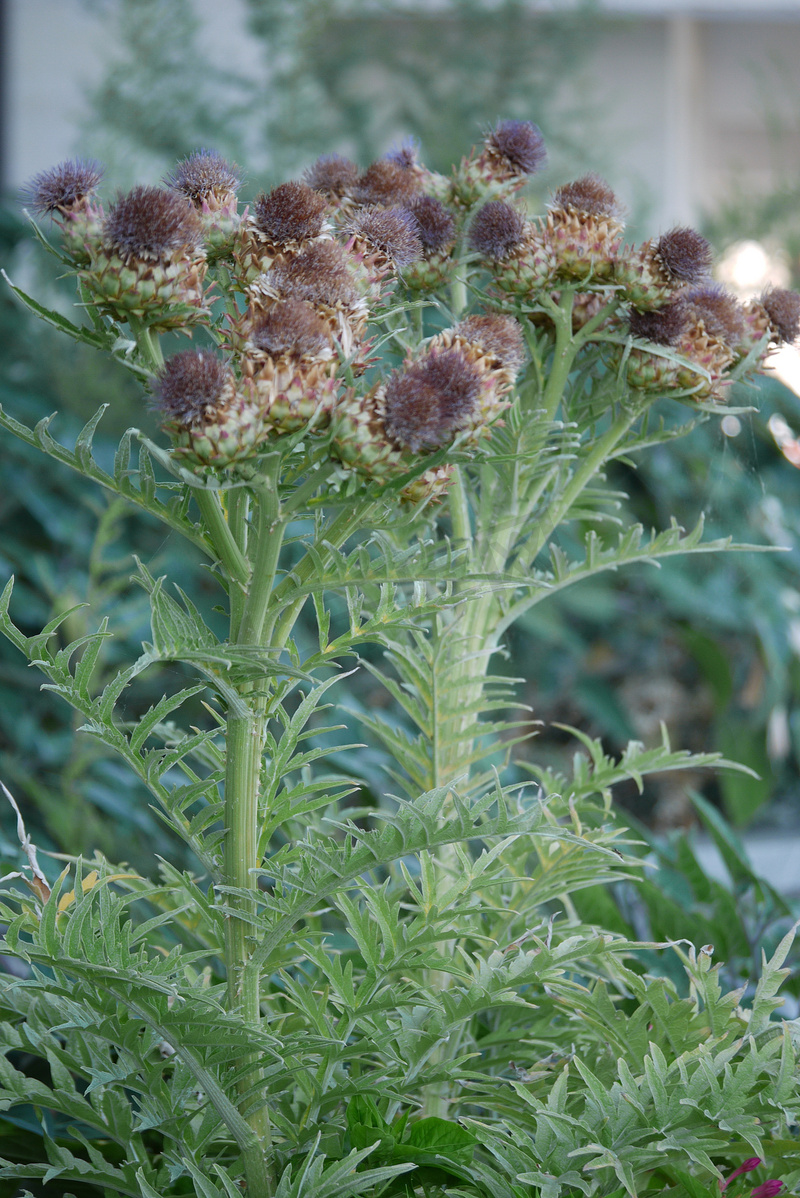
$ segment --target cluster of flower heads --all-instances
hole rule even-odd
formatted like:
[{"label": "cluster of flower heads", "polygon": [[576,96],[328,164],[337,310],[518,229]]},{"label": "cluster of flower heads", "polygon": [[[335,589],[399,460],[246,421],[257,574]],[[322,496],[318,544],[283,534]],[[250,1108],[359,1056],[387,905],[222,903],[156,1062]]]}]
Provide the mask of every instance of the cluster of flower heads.
[{"label": "cluster of flower heads", "polygon": [[[330,430],[331,451],[346,469],[383,482],[413,473],[404,495],[413,501],[445,489],[452,468],[444,463],[422,471],[426,457],[453,444],[477,445],[505,409],[524,358],[524,324],[549,320],[541,300],[575,284],[574,324],[622,330],[626,346],[617,363],[634,389],[720,397],[731,364],[798,335],[800,296],[776,290],[743,307],[711,281],[708,242],[692,229],[676,229],[637,248],[624,247],[621,208],[607,183],[592,175],[558,188],[544,217],[532,219],[511,200],[547,158],[540,130],[528,121],[500,122],[448,178],[422,166],[413,145],[405,144],[363,170],[338,154],[321,157],[299,180],[282,183],[239,212],[240,173],[213,151],[199,151],[181,162],[159,187],[136,187],[104,210],[95,197],[103,174],[96,162],[69,161],[35,178],[28,191],[34,210],[54,216],[85,293],[106,315],[155,332],[215,325],[220,351],[188,349],[171,357],[154,382],[154,395],[178,458],[196,471],[221,470],[256,457],[289,432]],[[469,316],[423,343],[389,376],[361,379],[375,362],[368,327],[398,285],[417,302],[456,279],[466,252],[490,272],[485,312]],[[222,324],[214,315],[223,299],[228,315]]]},{"label": "cluster of flower heads", "polygon": [[[491,272],[496,289],[532,309],[543,292],[558,300],[560,286],[576,286],[572,321],[577,329],[597,317],[603,329],[636,338],[615,356],[631,387],[641,391],[686,392],[697,400],[724,401],[730,368],[752,354],[754,368],[761,364],[770,348],[796,339],[800,330],[800,296],[790,291],[769,288],[759,299],[742,304],[711,279],[712,254],[708,241],[692,228],[675,228],[636,247],[624,245],[622,209],[609,185],[593,174],[556,189],[544,217],[530,218],[504,198],[491,199],[477,210],[469,229],[469,244]],[[530,311],[530,320],[542,321],[542,314]],[[600,316],[613,300],[605,320]]]}]

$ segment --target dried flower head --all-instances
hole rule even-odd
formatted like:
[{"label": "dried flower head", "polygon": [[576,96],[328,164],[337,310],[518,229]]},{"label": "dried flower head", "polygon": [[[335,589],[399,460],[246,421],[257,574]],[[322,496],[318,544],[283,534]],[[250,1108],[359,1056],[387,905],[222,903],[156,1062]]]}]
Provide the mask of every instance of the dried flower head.
[{"label": "dried flower head", "polygon": [[736,346],[745,333],[745,324],[743,311],[737,300],[720,285],[711,284],[683,292],[677,301],[685,306],[690,318],[701,320],[707,332],[730,346]]},{"label": "dried flower head", "polygon": [[384,160],[391,162],[405,170],[411,170],[418,165],[419,153],[419,141],[413,137],[409,137],[389,150],[384,156]]},{"label": "dried flower head", "polygon": [[516,373],[525,360],[525,345],[521,325],[512,317],[497,313],[487,313],[468,317],[455,327],[455,333],[465,341],[473,343],[486,352],[496,357],[504,368]]},{"label": "dried flower head", "polygon": [[157,379],[153,393],[154,402],[165,419],[186,426],[202,423],[216,407],[230,376],[230,372],[220,358],[210,351],[185,350],[169,358]]},{"label": "dried flower head", "polygon": [[525,225],[521,214],[505,201],[495,200],[484,205],[475,216],[469,231],[469,245],[483,257],[498,260],[502,259],[512,252],[523,240]]},{"label": "dried flower head", "polygon": [[783,342],[788,343],[794,342],[800,334],[800,296],[796,292],[775,288],[770,288],[764,292],[760,299],[760,303],[767,313],[772,324]]},{"label": "dried flower head", "polygon": [[710,244],[701,234],[689,227],[679,227],[671,230],[660,237],[655,244],[655,252],[667,272],[673,279],[687,283],[697,283],[709,274],[712,263],[712,252]]},{"label": "dried flower head", "polygon": [[404,370],[398,370],[391,377],[386,388],[384,423],[388,434],[395,442],[416,452],[423,448],[432,449],[445,445],[474,412],[480,392],[480,375],[460,351],[455,349],[439,354],[432,353]]},{"label": "dried flower head", "polygon": [[309,303],[289,297],[277,303],[263,316],[251,331],[248,339],[255,349],[262,351],[274,358],[283,356],[308,357],[318,356],[330,346],[331,338],[326,324]]},{"label": "dried flower head", "polygon": [[664,346],[675,345],[687,326],[689,316],[686,306],[678,299],[653,311],[640,311],[632,309],[629,315],[630,332],[633,336]]},{"label": "dried flower head", "polygon": [[301,241],[318,236],[322,231],[325,218],[326,204],[325,199],[305,183],[291,181],[277,186],[268,194],[263,193],[256,198],[254,205],[256,224],[259,230],[277,243],[284,244],[293,241]]},{"label": "dried flower head", "polygon": [[104,241],[124,259],[164,259],[174,252],[183,249],[193,250],[199,247],[202,239],[202,225],[196,211],[185,197],[173,191],[147,186],[137,186],[112,205],[103,227]]},{"label": "dried flower head", "polygon": [[103,167],[94,160],[72,159],[63,162],[50,169],[39,174],[23,189],[23,200],[40,214],[71,210],[77,204],[93,195],[100,183],[103,175]]},{"label": "dried flower head", "polygon": [[367,208],[357,213],[349,226],[349,233],[364,241],[393,260],[398,267],[408,266],[422,255],[422,243],[418,234],[416,220],[408,209],[396,207],[394,208]]},{"label": "dried flower head", "polygon": [[417,233],[425,251],[434,253],[451,244],[455,236],[455,221],[452,214],[441,201],[432,196],[423,194],[415,198],[408,206],[416,221]]},{"label": "dried flower head", "polygon": [[179,162],[171,174],[165,176],[164,181],[168,187],[182,194],[198,207],[212,196],[219,198],[236,193],[241,183],[241,178],[236,168],[232,166],[215,150],[200,149]]},{"label": "dried flower head", "polygon": [[351,190],[359,176],[359,168],[356,163],[337,154],[322,155],[313,165],[304,172],[303,178],[305,183],[316,192],[320,193],[331,199],[339,199]]},{"label": "dried flower head", "polygon": [[620,217],[621,209],[613,190],[598,175],[590,174],[580,179],[562,186],[555,191],[551,207],[575,211],[598,217],[615,218]]},{"label": "dried flower head", "polygon": [[546,161],[547,155],[543,137],[539,128],[530,121],[508,120],[499,123],[489,134],[486,139],[486,145],[509,162],[520,174],[531,175],[543,167]]},{"label": "dried flower head", "polygon": [[362,205],[381,206],[387,207],[407,204],[421,189],[420,180],[412,170],[401,164],[388,158],[383,158],[370,165],[364,173],[359,176],[352,189],[354,198]]},{"label": "dried flower head", "polygon": [[332,305],[357,303],[358,295],[345,262],[344,253],[340,245],[332,241],[319,241],[292,257],[276,259],[269,273],[270,284],[280,295],[307,301],[312,304]]}]

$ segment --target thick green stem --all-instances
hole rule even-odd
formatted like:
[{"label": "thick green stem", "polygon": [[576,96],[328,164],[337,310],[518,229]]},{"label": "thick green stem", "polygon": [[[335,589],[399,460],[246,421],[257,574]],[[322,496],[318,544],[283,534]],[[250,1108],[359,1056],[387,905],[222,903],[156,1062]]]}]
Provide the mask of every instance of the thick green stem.
[{"label": "thick green stem", "polygon": [[241,588],[247,588],[250,577],[250,568],[246,558],[239,546],[222,509],[218,491],[196,488],[194,495],[213,545],[233,584]]}]

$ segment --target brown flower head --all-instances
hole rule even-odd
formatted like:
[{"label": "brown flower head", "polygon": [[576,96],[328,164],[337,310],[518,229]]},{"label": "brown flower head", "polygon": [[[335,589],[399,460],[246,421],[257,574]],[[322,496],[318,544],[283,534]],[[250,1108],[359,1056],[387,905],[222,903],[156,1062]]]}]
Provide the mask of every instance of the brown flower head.
[{"label": "brown flower head", "polygon": [[358,203],[364,205],[389,207],[407,204],[421,188],[420,181],[415,173],[407,167],[386,157],[370,165],[364,173],[360,175],[353,186],[352,193]]},{"label": "brown flower head", "polygon": [[525,345],[521,325],[512,317],[497,313],[487,313],[468,317],[455,326],[455,333],[465,341],[472,343],[498,359],[502,367],[516,374],[526,358]]},{"label": "brown flower head", "polygon": [[177,250],[196,250],[202,242],[202,225],[196,211],[185,197],[173,191],[147,186],[137,186],[112,205],[103,227],[103,240],[124,259],[144,259],[163,260]]},{"label": "brown flower head", "polygon": [[712,250],[707,240],[692,228],[680,227],[663,234],[655,244],[655,252],[667,272],[673,279],[686,283],[697,283],[709,274],[712,262]]},{"label": "brown flower head", "polygon": [[195,425],[203,422],[216,407],[230,376],[228,368],[213,352],[185,350],[169,358],[157,378],[153,393],[154,402],[164,419],[185,426]]},{"label": "brown flower head", "polygon": [[417,223],[414,217],[406,208],[367,208],[357,213],[348,227],[349,233],[364,241],[390,258],[400,268],[407,266],[421,257],[423,248],[417,229]]},{"label": "brown flower head", "polygon": [[423,194],[415,198],[409,205],[409,209],[416,221],[417,233],[425,251],[431,253],[437,252],[453,242],[455,235],[455,221],[452,214],[441,201],[432,196]]},{"label": "brown flower head", "polygon": [[345,262],[343,249],[336,241],[319,241],[292,257],[276,259],[268,274],[270,285],[282,296],[324,305],[351,304],[358,300],[358,295]]},{"label": "brown flower head", "polygon": [[654,311],[639,311],[632,309],[629,315],[630,332],[633,336],[664,346],[675,345],[687,326],[689,315],[686,305],[677,299]]},{"label": "brown flower head", "polygon": [[546,162],[547,154],[540,129],[532,121],[508,120],[499,123],[486,138],[486,145],[509,162],[519,174],[530,175],[542,168]]},{"label": "brown flower head", "polygon": [[72,159],[63,162],[54,167],[35,176],[22,192],[23,201],[40,214],[71,210],[82,201],[92,196],[99,185],[103,174],[103,167],[94,160]]},{"label": "brown flower head", "polygon": [[460,351],[455,349],[438,354],[431,354],[407,368],[396,371],[391,377],[386,388],[384,423],[388,434],[395,442],[416,452],[422,449],[433,449],[447,444],[475,411],[480,389],[480,375]]},{"label": "brown flower head", "polygon": [[275,358],[283,356],[312,357],[320,355],[331,345],[331,339],[326,324],[309,303],[290,297],[275,304],[260,320],[250,333],[248,340],[257,349]]},{"label": "brown flower head", "polygon": [[562,186],[555,191],[550,207],[571,210],[593,216],[618,219],[621,212],[620,206],[612,189],[598,175],[590,174],[580,179]]},{"label": "brown flower head", "polygon": [[478,212],[472,222],[469,233],[469,245],[484,258],[499,260],[511,253],[523,240],[525,225],[522,217],[519,212],[504,201],[494,200],[484,205]]},{"label": "brown flower head", "polygon": [[182,194],[198,207],[212,196],[219,199],[236,193],[241,183],[241,178],[236,168],[232,166],[216,151],[203,149],[195,152],[179,162],[171,174],[165,176],[164,181],[169,188]]},{"label": "brown flower head", "polygon": [[677,302],[685,305],[690,319],[701,320],[707,332],[732,347],[736,346],[745,333],[745,324],[743,311],[738,301],[720,285],[711,284],[706,286],[693,288],[682,293]]},{"label": "brown flower head", "polygon": [[326,204],[325,199],[305,183],[292,181],[279,185],[268,194],[263,193],[256,198],[254,208],[257,228],[275,242],[283,244],[293,241],[301,241],[318,236],[322,230],[325,218]]},{"label": "brown flower head", "polygon": [[798,293],[783,289],[771,288],[764,292],[760,299],[760,303],[767,313],[771,323],[783,342],[788,343],[794,342],[800,334],[800,297]]},{"label": "brown flower head", "polygon": [[339,199],[351,190],[359,176],[359,167],[353,162],[337,154],[323,155],[309,168],[304,172],[303,181],[316,192],[320,193],[330,199]]}]

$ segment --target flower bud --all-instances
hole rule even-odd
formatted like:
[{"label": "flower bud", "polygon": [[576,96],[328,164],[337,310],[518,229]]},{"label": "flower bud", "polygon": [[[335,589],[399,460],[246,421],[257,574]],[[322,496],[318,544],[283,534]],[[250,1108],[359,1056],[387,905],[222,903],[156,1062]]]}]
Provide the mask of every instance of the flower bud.
[{"label": "flower bud", "polygon": [[373,163],[357,179],[352,190],[353,197],[357,204],[372,208],[395,208],[410,203],[422,189],[420,177],[414,169],[414,159],[400,154],[393,158],[385,157]]},{"label": "flower bud", "polygon": [[233,239],[240,222],[238,211],[238,190],[241,181],[237,169],[229,164],[214,150],[199,150],[178,163],[173,172],[164,179],[166,186],[188,198],[198,213],[202,222],[207,253],[211,260],[229,255],[232,249]]},{"label": "flower bud", "polygon": [[525,344],[521,326],[514,318],[498,313],[485,313],[471,316],[439,334],[428,343],[428,354],[458,350],[467,363],[477,374],[480,381],[480,390],[473,415],[467,425],[472,431],[471,441],[475,442],[490,435],[491,426],[509,405],[506,399],[526,358]]},{"label": "flower bud", "polygon": [[93,249],[90,266],[81,273],[97,304],[123,320],[132,315],[144,320],[149,327],[161,329],[178,328],[205,318],[208,312],[203,305],[203,284],[207,263],[202,247],[202,224],[196,211],[184,196],[164,189],[138,186],[113,204],[103,223],[100,243]]},{"label": "flower bud", "polygon": [[612,281],[614,274],[617,251],[624,226],[620,218],[621,210],[613,192],[603,180],[594,175],[589,175],[557,189],[549,206],[546,221],[545,237],[553,252],[557,263],[557,277],[564,279],[592,280],[601,283]]},{"label": "flower bud", "polygon": [[530,121],[508,120],[499,123],[487,136],[480,154],[463,160],[451,185],[453,201],[469,208],[484,197],[490,188],[494,194],[510,194],[524,185],[528,178],[545,164],[547,155],[541,131]]},{"label": "flower bud", "polygon": [[476,214],[469,231],[469,245],[489,263],[494,280],[503,291],[511,294],[532,297],[553,277],[556,261],[548,241],[537,224],[524,220],[520,213],[505,201],[495,200],[487,203]]},{"label": "flower bud", "polygon": [[619,256],[615,265],[615,280],[624,286],[623,296],[638,308],[645,310],[660,307],[685,286],[699,283],[708,276],[712,260],[711,247],[704,237],[691,228],[676,228],[658,238],[649,240],[636,250],[631,250]]},{"label": "flower bud", "polygon": [[99,240],[103,217],[103,208],[93,200],[103,174],[102,166],[93,160],[75,159],[65,161],[52,168],[37,175],[23,191],[23,198],[38,215],[50,214],[62,231],[64,252],[77,264],[82,265],[90,262],[91,248]]},{"label": "flower bud", "polygon": [[241,374],[255,386],[261,410],[268,425],[279,432],[295,431],[314,419],[315,428],[327,423],[335,403],[339,384],[335,377],[339,364],[329,326],[307,301],[290,298],[278,301],[251,328],[244,349]]},{"label": "flower bud", "polygon": [[743,308],[745,331],[739,347],[743,357],[766,337],[767,347],[783,344],[793,344],[800,335],[800,296],[796,292],[775,288],[768,288],[759,299],[746,302]]},{"label": "flower bud", "polygon": [[357,212],[348,226],[349,238],[346,249],[349,264],[358,288],[372,300],[378,300],[388,277],[395,277],[398,270],[410,265],[422,256],[423,249],[414,217],[406,208],[367,208]]},{"label": "flower bud", "polygon": [[246,384],[237,389],[233,374],[215,354],[205,351],[186,350],[170,358],[157,378],[154,390],[154,401],[161,414],[164,427],[174,440],[174,456],[191,467],[218,468],[255,456],[265,436],[264,424],[253,386]]},{"label": "flower bud", "polygon": [[255,201],[252,213],[242,225],[234,250],[237,276],[246,284],[253,282],[260,274],[268,270],[278,257],[292,256],[320,240],[329,239],[331,227],[326,218],[327,204],[325,198],[304,183],[291,181],[278,186],[268,194],[261,193]]},{"label": "flower bud", "polygon": [[423,194],[412,201],[408,209],[415,220],[415,230],[422,246],[422,254],[419,259],[405,267],[402,273],[402,279],[405,286],[413,290],[421,291],[432,290],[445,284],[451,275],[454,264],[452,254],[456,240],[456,227],[453,215],[440,200],[431,195]]}]

